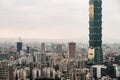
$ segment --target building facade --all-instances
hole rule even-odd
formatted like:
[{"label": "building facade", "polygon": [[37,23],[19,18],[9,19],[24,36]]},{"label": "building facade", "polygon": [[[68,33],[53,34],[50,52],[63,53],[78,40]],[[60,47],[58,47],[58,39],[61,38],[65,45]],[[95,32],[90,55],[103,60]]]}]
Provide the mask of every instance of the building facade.
[{"label": "building facade", "polygon": [[69,58],[74,58],[76,53],[76,43],[72,42],[70,42],[69,45]]},{"label": "building facade", "polygon": [[45,53],[45,43],[43,41],[41,44],[41,52],[44,53]]},{"label": "building facade", "polygon": [[17,52],[19,52],[19,54],[22,49],[22,42],[17,42]]},{"label": "building facade", "polygon": [[63,50],[62,49],[62,45],[61,44],[57,44],[56,47],[56,53],[58,54],[62,54]]},{"label": "building facade", "polygon": [[90,0],[89,3],[89,47],[88,58],[88,62],[94,64],[102,64],[103,63],[103,59],[102,44],[102,0]]},{"label": "building facade", "polygon": [[[12,74],[11,72],[9,75],[10,70],[9,71],[9,66],[8,62],[1,62],[0,65],[0,80],[12,80],[9,78],[13,75]],[[11,74],[11,76],[10,75]]]}]

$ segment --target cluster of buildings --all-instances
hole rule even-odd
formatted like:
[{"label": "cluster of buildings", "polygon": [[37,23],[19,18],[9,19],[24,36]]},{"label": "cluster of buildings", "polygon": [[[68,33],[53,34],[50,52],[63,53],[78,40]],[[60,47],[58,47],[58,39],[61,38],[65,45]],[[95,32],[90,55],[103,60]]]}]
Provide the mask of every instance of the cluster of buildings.
[{"label": "cluster of buildings", "polygon": [[[95,49],[94,48],[90,50],[91,49],[87,49],[88,47],[88,45],[80,44],[81,46],[80,48],[79,44],[74,42],[64,43],[64,46],[63,43],[54,43],[54,47],[52,46],[53,44],[52,42],[51,46],[45,43],[44,42],[40,43],[39,47],[34,47],[27,44],[25,44],[22,42],[17,42],[15,46],[11,45],[12,47],[12,51],[10,46],[6,47],[6,50],[5,48],[1,48],[1,52],[0,55],[6,54],[4,55],[6,56],[0,56],[1,57],[0,64],[0,80],[42,80],[44,79],[49,80],[47,79],[54,80],[99,80],[119,80],[120,78],[120,62],[119,45],[115,48],[119,49],[112,55],[109,52],[110,49],[115,49],[111,47],[107,47],[110,45],[103,45],[103,61],[97,64],[93,61],[89,61],[90,59],[94,59],[94,56],[92,57],[91,58],[89,54],[86,54],[87,50],[90,53],[95,52],[91,50]],[[52,51],[49,49],[48,50],[48,46],[50,48],[51,47]],[[84,55],[82,54],[83,52],[84,54]]]},{"label": "cluster of buildings", "polygon": [[112,48],[106,45],[102,45],[102,0],[89,0],[89,6],[90,4],[89,11],[89,26],[90,24],[89,31],[89,50],[87,46],[83,47],[79,47],[78,49],[78,44],[74,42],[70,42],[66,44],[64,43],[53,43],[50,45],[46,45],[48,44],[43,42],[39,44],[41,45],[40,46],[36,46],[34,47],[30,45],[26,45],[21,41],[17,42],[15,47],[13,45],[8,48],[6,48],[6,44],[4,48],[2,44],[0,47],[0,80],[120,80],[120,56],[119,52],[120,50],[120,46],[116,44],[114,44],[118,46],[112,47]]},{"label": "cluster of buildings", "polygon": [[[37,47],[32,47],[23,45],[23,42],[18,42],[17,41],[16,46],[12,47],[12,49],[14,50],[10,51],[11,47],[10,46],[7,50],[7,47],[5,52],[3,48],[2,50],[1,48],[0,58],[1,57],[0,64],[0,80],[26,80],[49,79],[57,79],[59,80],[69,78],[69,79],[74,78],[74,71],[81,71],[83,70],[79,68],[81,67],[82,69],[85,63],[82,59],[79,58],[79,56],[76,56],[76,43],[72,42],[68,43],[66,50],[65,50],[61,44],[56,44],[54,47],[55,50],[53,52],[46,50],[46,46],[45,43],[41,43],[40,45],[42,46],[35,48]],[[5,55],[3,56],[1,56],[1,55]],[[8,53],[5,53],[6,52]],[[70,74],[71,73],[73,74]]]}]

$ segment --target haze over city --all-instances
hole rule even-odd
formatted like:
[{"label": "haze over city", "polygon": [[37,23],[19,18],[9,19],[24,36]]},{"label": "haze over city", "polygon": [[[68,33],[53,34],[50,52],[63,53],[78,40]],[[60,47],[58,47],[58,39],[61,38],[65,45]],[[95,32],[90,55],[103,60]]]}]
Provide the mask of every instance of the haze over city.
[{"label": "haze over city", "polygon": [[116,0],[0,0],[0,80],[120,80],[120,38],[119,33],[120,35],[119,29],[120,14],[119,5],[120,1]]},{"label": "haze over city", "polygon": [[[29,38],[32,39],[82,39],[83,37],[83,41],[85,38],[87,43],[88,40],[89,28],[88,20],[89,22],[89,3],[88,5],[89,0],[0,0],[0,29],[1,35],[0,33],[0,38],[17,38],[20,36],[25,39]],[[120,8],[119,4],[119,0],[104,0],[103,3],[102,8],[103,6],[103,26],[102,24],[103,32],[103,41],[112,41],[112,39],[117,41],[120,40],[120,38],[118,35],[120,34],[119,30],[120,30],[119,24],[120,25],[119,20],[120,22],[120,12],[119,8]]]}]

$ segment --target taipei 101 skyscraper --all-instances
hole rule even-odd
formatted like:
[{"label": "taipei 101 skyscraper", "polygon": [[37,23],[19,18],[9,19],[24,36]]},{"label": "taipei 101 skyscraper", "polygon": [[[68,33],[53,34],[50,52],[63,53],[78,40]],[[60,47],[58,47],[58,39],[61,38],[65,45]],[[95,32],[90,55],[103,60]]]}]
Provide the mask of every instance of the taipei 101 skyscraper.
[{"label": "taipei 101 skyscraper", "polygon": [[102,0],[89,0],[89,45],[88,58],[88,62],[94,64],[102,64],[103,63],[103,59],[102,44]]}]

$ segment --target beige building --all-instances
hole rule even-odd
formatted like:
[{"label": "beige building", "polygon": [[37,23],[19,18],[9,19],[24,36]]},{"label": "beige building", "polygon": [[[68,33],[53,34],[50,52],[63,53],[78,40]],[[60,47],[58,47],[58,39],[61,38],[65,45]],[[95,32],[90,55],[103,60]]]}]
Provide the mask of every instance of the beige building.
[{"label": "beige building", "polygon": [[9,66],[7,62],[0,62],[0,80],[9,80]]}]

